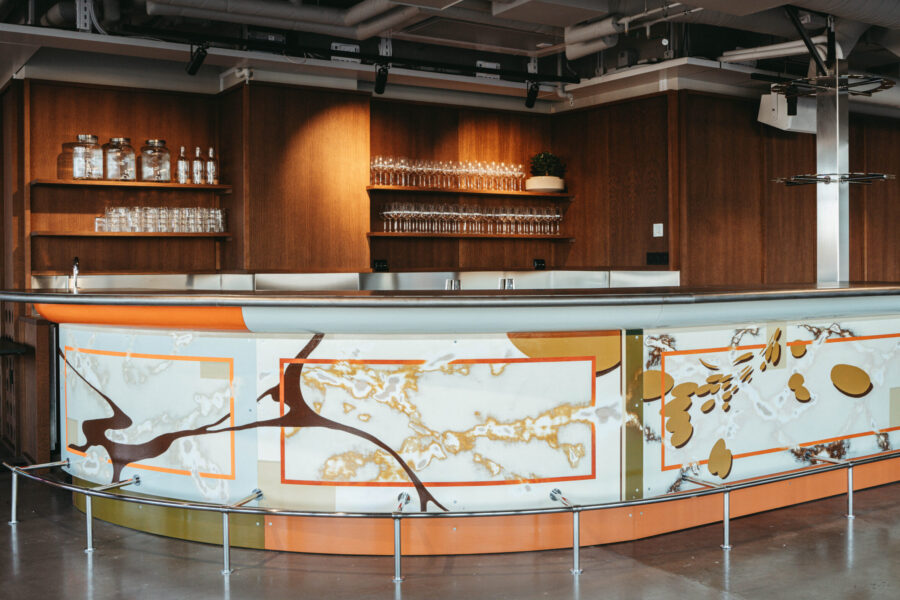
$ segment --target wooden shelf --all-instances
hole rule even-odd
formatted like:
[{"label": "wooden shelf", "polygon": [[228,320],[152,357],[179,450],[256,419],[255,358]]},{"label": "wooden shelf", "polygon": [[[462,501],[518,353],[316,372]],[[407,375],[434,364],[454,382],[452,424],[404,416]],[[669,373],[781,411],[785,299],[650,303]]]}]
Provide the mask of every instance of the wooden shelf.
[{"label": "wooden shelf", "polygon": [[373,238],[440,238],[473,239],[498,240],[512,239],[533,240],[544,240],[568,242],[574,242],[574,238],[555,234],[525,235],[527,234],[478,234],[456,233],[430,233],[408,232],[369,232],[366,237]]},{"label": "wooden shelf", "polygon": [[402,186],[389,186],[379,185],[377,186],[367,186],[367,192],[396,192],[427,195],[459,195],[482,196],[515,197],[526,197],[543,199],[562,200],[571,200],[573,196],[567,193],[546,193],[526,191],[473,190],[469,189],[438,189]]},{"label": "wooden shelf", "polygon": [[226,239],[231,237],[231,234],[227,232],[204,232],[200,233],[184,232],[96,232],[90,231],[86,232],[64,231],[32,231],[30,237],[87,237],[110,238],[221,238]]},{"label": "wooden shelf", "polygon": [[135,181],[80,180],[67,180],[35,179],[30,182],[30,186],[81,187],[131,188],[146,189],[171,190],[207,190],[226,194],[232,192],[232,186],[228,185],[184,184],[165,182]]}]

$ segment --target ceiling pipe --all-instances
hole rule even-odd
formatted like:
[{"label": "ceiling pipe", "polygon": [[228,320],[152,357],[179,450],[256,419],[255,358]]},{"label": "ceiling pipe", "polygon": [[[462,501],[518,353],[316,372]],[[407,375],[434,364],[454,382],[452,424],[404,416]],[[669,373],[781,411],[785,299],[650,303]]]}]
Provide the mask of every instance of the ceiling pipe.
[{"label": "ceiling pipe", "polygon": [[604,50],[614,46],[618,43],[618,35],[611,35],[600,39],[583,43],[567,44],[565,50],[566,59],[570,61]]},{"label": "ceiling pipe", "polygon": [[[334,14],[346,12],[333,9],[309,7],[302,10],[291,5],[262,0],[147,0],[147,14],[152,15],[163,15],[212,20],[315,33],[356,40],[365,40],[405,23],[419,14],[419,8],[409,7],[392,9],[372,19],[350,26],[328,24],[339,18]],[[358,13],[348,19],[352,21],[358,17]]]},{"label": "ceiling pipe", "polygon": [[275,0],[152,0],[154,5],[166,5],[176,8],[190,9],[235,15],[255,16],[293,21],[301,21],[346,27],[351,27],[380,15],[398,6],[389,0],[364,0],[346,10],[309,5],[296,5]]},{"label": "ceiling pipe", "polygon": [[599,21],[585,25],[566,27],[564,37],[566,44],[574,44],[594,42],[601,38],[604,38],[618,34],[624,30],[624,25],[619,23],[617,16],[611,16]]}]

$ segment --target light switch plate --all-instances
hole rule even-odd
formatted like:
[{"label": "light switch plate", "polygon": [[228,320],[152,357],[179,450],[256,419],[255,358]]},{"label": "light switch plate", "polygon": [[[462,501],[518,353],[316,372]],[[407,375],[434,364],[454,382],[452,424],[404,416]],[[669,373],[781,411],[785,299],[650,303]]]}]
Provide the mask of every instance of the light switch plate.
[{"label": "light switch plate", "polygon": [[663,223],[653,223],[653,237],[664,237],[664,227]]}]

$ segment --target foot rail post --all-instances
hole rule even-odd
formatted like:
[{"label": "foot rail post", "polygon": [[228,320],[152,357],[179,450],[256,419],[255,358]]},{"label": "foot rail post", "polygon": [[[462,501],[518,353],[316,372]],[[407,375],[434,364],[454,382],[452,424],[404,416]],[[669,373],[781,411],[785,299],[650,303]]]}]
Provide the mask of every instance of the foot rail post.
[{"label": "foot rail post", "polygon": [[847,512],[846,516],[849,520],[855,518],[853,507],[853,496],[854,492],[853,475],[853,465],[849,464],[847,471]]},{"label": "foot rail post", "polygon": [[11,496],[11,511],[9,525],[12,526],[17,524],[17,503],[18,481],[18,475],[16,471],[12,469]]},{"label": "foot rail post", "polygon": [[232,571],[230,564],[230,545],[229,522],[229,513],[225,510],[222,514],[223,556],[223,569],[221,572],[222,575],[229,575]]},{"label": "foot rail post", "polygon": [[258,489],[254,489],[251,494],[235,503],[225,507],[222,513],[223,557],[223,568],[221,572],[222,575],[228,575],[234,571],[230,566],[230,532],[229,528],[230,522],[230,515],[229,508],[239,508],[254,500],[261,498],[263,495],[262,491]]},{"label": "foot rail post", "polygon": [[394,551],[394,574],[392,580],[395,584],[402,582],[403,578],[401,570],[401,558],[402,554],[401,541],[401,514],[405,505],[410,502],[410,495],[406,492],[402,492],[397,496],[398,504],[393,517]]},{"label": "foot rail post", "polygon": [[726,490],[723,494],[723,543],[720,547],[725,550],[729,550],[733,547],[730,543],[730,492]]},{"label": "foot rail post", "polygon": [[573,566],[570,572],[574,575],[578,575],[583,572],[580,566],[580,511],[576,509],[572,511],[573,543]]},{"label": "foot rail post", "polygon": [[697,485],[713,489],[723,489],[723,542],[720,547],[725,550],[729,550],[733,547],[730,543],[730,494],[729,490],[725,485],[713,482],[706,481],[686,474],[682,474],[682,480],[688,481]]},{"label": "foot rail post", "polygon": [[[809,461],[841,465],[847,465],[847,511],[846,516],[849,520],[854,518],[853,507],[853,466],[850,461],[843,459],[838,459],[830,457],[809,456]],[[801,449],[806,450],[802,446]]]},{"label": "foot rail post", "polygon": [[85,495],[85,507],[86,529],[86,547],[84,551],[86,553],[91,553],[94,551],[93,544],[92,517],[92,496],[88,495]]},{"label": "foot rail post", "polygon": [[64,460],[21,467],[15,467],[4,462],[3,466],[7,467],[11,472],[12,477],[11,482],[11,504],[9,525],[14,525],[18,524],[17,517],[18,475],[18,471],[26,471],[59,466],[69,466],[69,459]]},{"label": "foot rail post", "polygon": [[[92,511],[92,496],[84,493],[85,499],[86,535],[86,547],[84,551],[91,554],[94,550],[93,544]],[[140,485],[140,477],[136,475],[130,479],[99,486],[90,489],[93,491],[106,491],[121,488],[130,485]]]},{"label": "foot rail post", "polygon": [[394,525],[393,529],[394,533],[394,572],[392,580],[395,583],[399,583],[403,581],[401,569],[401,558],[402,554],[401,545],[401,517],[395,516],[393,520]]}]

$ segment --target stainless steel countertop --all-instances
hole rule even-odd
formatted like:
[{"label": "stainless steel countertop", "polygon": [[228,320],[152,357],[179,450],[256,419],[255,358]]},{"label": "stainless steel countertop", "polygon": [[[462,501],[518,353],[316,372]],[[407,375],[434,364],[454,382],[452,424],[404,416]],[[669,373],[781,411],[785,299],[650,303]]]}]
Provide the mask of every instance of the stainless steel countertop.
[{"label": "stainless steel countertop", "polygon": [[685,305],[714,303],[883,297],[898,296],[897,309],[900,313],[900,283],[856,283],[839,286],[813,286],[807,285],[746,288],[694,288],[674,287],[621,289],[496,290],[424,291],[375,291],[359,290],[299,292],[284,290],[248,291],[227,291],[135,289],[89,290],[74,294],[66,290],[0,290],[0,301],[57,304],[148,306],[297,307],[364,307],[368,308],[459,307],[528,307]]}]

